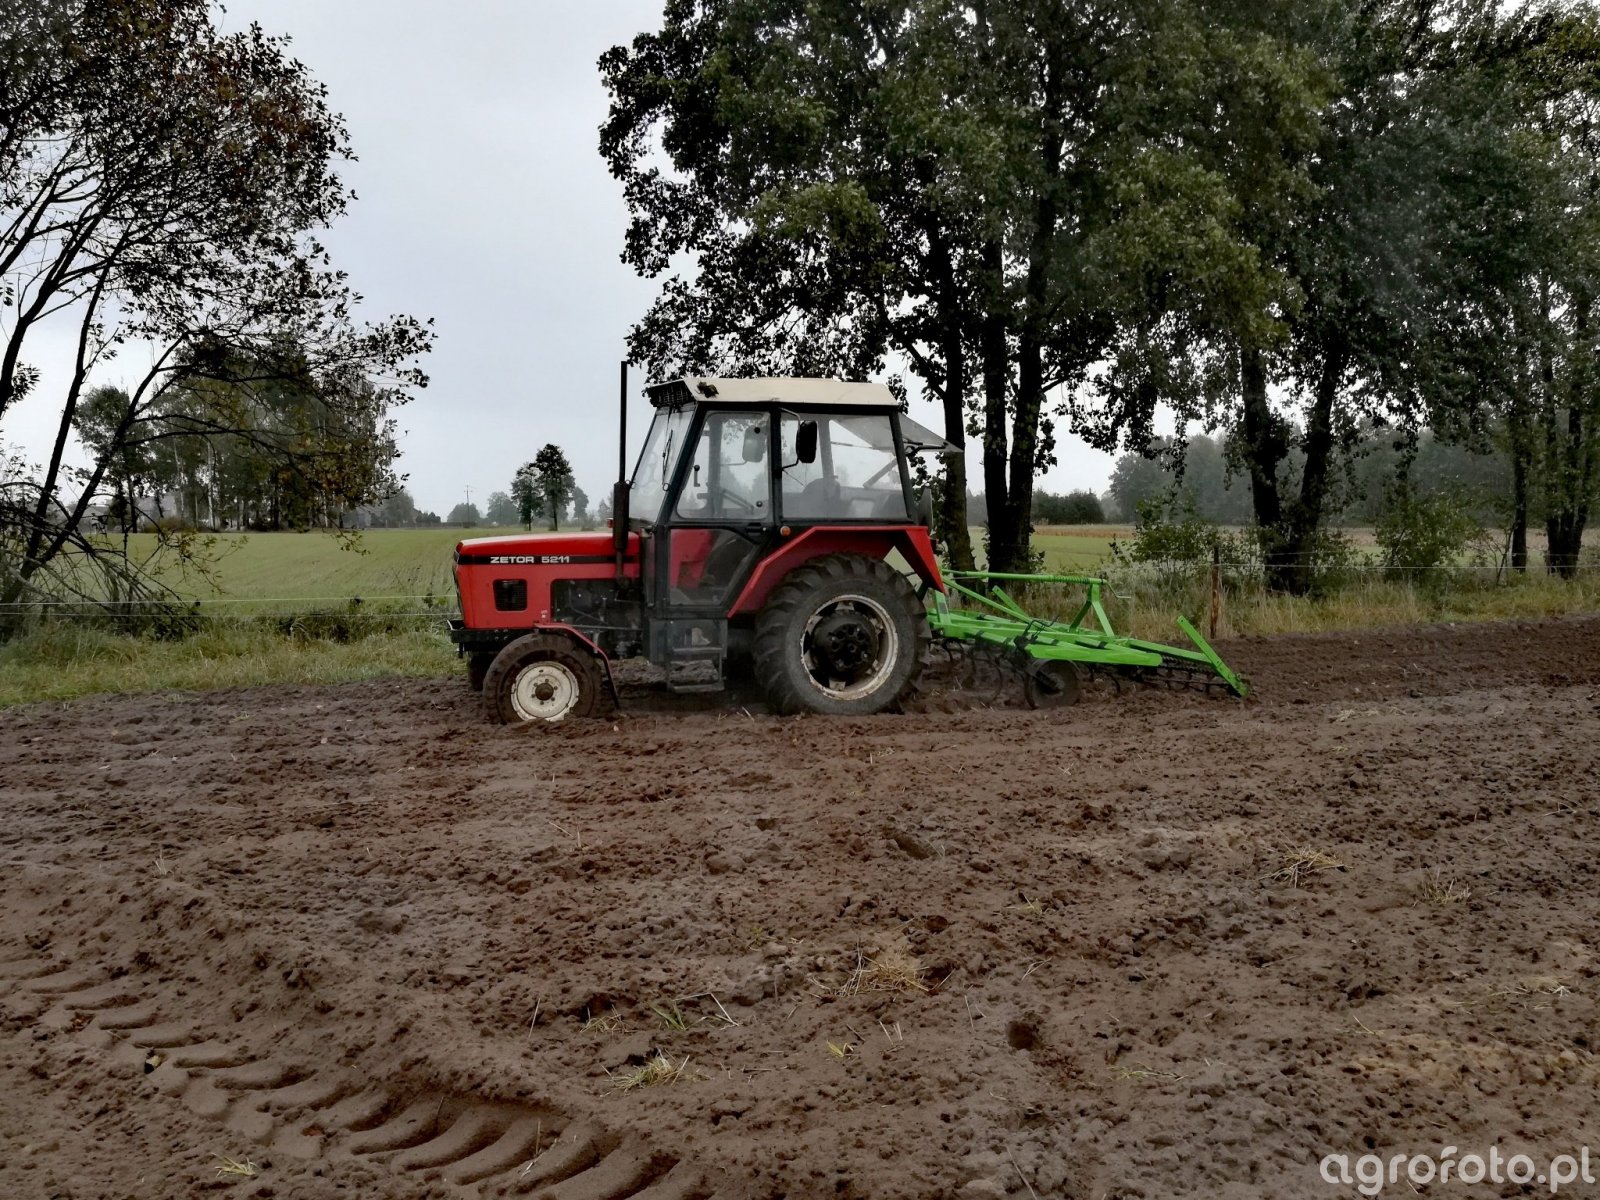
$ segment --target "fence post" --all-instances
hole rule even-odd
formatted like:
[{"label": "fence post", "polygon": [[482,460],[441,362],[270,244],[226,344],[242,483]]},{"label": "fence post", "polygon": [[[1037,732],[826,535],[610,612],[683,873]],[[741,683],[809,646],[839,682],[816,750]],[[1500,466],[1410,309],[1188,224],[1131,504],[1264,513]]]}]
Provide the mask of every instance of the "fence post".
[{"label": "fence post", "polygon": [[1211,591],[1208,624],[1208,639],[1216,640],[1223,602],[1220,565],[1220,546],[1213,545],[1211,572]]}]

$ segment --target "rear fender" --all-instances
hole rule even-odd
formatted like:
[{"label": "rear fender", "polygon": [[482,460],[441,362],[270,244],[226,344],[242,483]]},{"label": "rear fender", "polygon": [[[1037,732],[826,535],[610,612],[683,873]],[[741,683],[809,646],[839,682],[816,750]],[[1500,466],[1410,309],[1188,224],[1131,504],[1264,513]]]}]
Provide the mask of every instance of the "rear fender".
[{"label": "rear fender", "polygon": [[758,612],[772,591],[797,567],[809,560],[831,554],[850,553],[881,559],[897,549],[924,584],[941,592],[945,590],[928,530],[921,526],[888,525],[884,526],[851,525],[847,526],[814,526],[801,532],[758,563],[750,578],[729,609],[730,617]]}]

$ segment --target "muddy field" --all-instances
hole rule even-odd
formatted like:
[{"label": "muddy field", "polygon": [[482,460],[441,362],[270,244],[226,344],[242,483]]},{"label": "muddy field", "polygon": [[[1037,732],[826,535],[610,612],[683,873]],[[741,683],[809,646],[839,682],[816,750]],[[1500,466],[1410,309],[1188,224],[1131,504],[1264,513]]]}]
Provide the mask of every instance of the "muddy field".
[{"label": "muddy field", "polygon": [[[1600,1142],[1596,932],[1600,927],[1600,620],[1238,641],[1221,649],[1258,687],[1250,703],[1181,694],[1093,695],[1066,713],[926,702],[918,713],[861,720],[777,719],[748,711],[638,711],[554,729],[491,729],[457,680],[110,699],[0,714],[0,1197],[182,1196],[679,1198],[1307,1197],[1355,1195],[1317,1177],[1323,1155],[1524,1149],[1542,1159]],[[1423,1194],[1518,1194],[1450,1185]]]}]

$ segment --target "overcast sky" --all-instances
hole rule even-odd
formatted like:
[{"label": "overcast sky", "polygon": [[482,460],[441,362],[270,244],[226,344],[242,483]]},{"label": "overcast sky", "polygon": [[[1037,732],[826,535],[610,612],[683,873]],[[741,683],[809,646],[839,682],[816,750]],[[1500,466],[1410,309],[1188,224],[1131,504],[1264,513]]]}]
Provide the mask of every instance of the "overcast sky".
[{"label": "overcast sky", "polygon": [[[627,210],[595,147],[607,100],[594,63],[601,52],[658,23],[662,0],[479,0],[451,5],[415,0],[230,0],[223,24],[238,29],[253,21],[292,38],[291,51],[328,87],[333,107],[344,114],[357,158],[343,173],[359,198],[326,239],[337,265],[348,271],[373,318],[400,311],[436,319],[437,345],[424,363],[432,384],[399,413],[403,472],[419,505],[443,515],[470,490],[474,503],[508,487],[515,469],[547,441],[562,445],[593,502],[608,494],[616,463],[616,375],[627,329],[647,308],[656,288],[619,262]],[[62,377],[50,359],[69,354],[65,334],[30,344],[29,359],[46,370],[41,394],[8,418],[4,436],[38,458],[46,453],[60,411],[49,406],[50,379]],[[1049,490],[1104,489],[1112,461],[1065,434],[1058,437],[1060,465],[1042,481]],[[630,447],[637,448],[648,409],[637,397],[630,422]],[[97,382],[119,382],[135,373],[132,362],[104,370]],[[930,406],[913,407],[922,421],[943,428]]]}]

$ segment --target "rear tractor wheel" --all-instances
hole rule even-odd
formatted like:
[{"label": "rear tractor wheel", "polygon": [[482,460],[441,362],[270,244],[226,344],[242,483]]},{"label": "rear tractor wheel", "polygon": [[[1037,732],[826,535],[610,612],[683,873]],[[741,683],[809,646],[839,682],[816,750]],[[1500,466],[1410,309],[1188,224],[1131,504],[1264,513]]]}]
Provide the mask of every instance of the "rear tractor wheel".
[{"label": "rear tractor wheel", "polygon": [[757,678],[780,713],[806,711],[837,715],[864,715],[877,712],[899,700],[916,679],[930,638],[924,605],[906,578],[883,561],[858,555],[831,555],[800,565],[770,596],[758,620],[754,655]]},{"label": "rear tractor wheel", "polygon": [[598,709],[602,684],[594,655],[571,639],[560,635],[530,634],[510,643],[497,654],[485,673],[483,689],[485,705],[491,720],[509,724],[540,721],[551,722],[592,715]]}]

